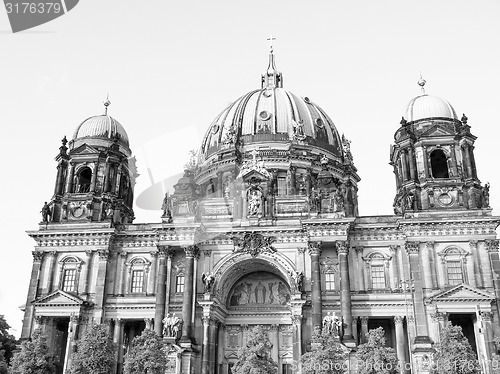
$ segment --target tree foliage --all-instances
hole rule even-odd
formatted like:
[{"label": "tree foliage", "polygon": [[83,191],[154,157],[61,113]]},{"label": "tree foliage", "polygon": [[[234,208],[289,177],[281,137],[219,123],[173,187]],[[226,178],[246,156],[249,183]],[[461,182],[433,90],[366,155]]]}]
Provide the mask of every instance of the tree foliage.
[{"label": "tree foliage", "polygon": [[341,344],[338,338],[336,338],[325,330],[323,332],[320,328],[316,328],[311,339],[311,346],[312,350],[302,355],[302,373],[307,374],[342,374],[347,372],[348,349]]},{"label": "tree foliage", "polygon": [[165,372],[167,363],[167,346],[159,335],[152,330],[147,329],[133,339],[131,348],[127,356],[124,369],[124,374],[162,374]]},{"label": "tree foliage", "polygon": [[277,373],[278,364],[272,359],[271,354],[272,345],[267,335],[263,330],[261,326],[257,326],[250,330],[247,336],[246,343],[238,352],[238,360],[231,371],[235,374],[272,374]]},{"label": "tree foliage", "polygon": [[463,334],[461,326],[455,326],[448,322],[446,326],[441,330],[439,343],[435,344],[435,350],[434,361],[432,369],[432,373],[439,374],[473,374],[480,373],[480,367],[476,355],[467,339]]},{"label": "tree foliage", "polygon": [[385,336],[383,327],[378,327],[380,328],[370,330],[366,335],[367,342],[358,346],[358,349],[356,355],[359,374],[394,374],[400,372],[396,352],[393,348],[386,346]]},{"label": "tree foliage", "polygon": [[5,352],[6,351],[2,350],[2,343],[0,343],[0,374],[8,374],[8,366],[6,361],[4,357]]},{"label": "tree foliage", "polygon": [[94,324],[88,327],[76,344],[76,351],[73,355],[69,371],[69,374],[111,374],[114,370],[116,348],[109,333],[107,325],[98,324]]},{"label": "tree foliage", "polygon": [[36,329],[32,334],[31,340],[24,341],[21,345],[21,350],[17,353],[15,353],[11,361],[11,374],[51,374],[55,373],[55,367],[49,354],[49,349],[47,343],[47,338],[42,333],[40,329]]},{"label": "tree foliage", "polygon": [[13,353],[16,348],[16,338],[7,331],[11,328],[6,321],[4,315],[0,315],[0,351],[4,351],[3,356],[8,365]]}]

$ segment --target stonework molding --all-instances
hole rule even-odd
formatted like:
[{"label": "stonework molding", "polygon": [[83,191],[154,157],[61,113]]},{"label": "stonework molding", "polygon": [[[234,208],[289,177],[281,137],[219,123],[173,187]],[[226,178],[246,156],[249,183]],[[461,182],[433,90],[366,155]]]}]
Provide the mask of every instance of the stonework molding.
[{"label": "stonework molding", "polygon": [[301,325],[303,321],[303,317],[302,315],[294,314],[291,317],[293,326],[294,325]]},{"label": "stonework molding", "polygon": [[107,249],[98,249],[97,251],[99,258],[99,260],[105,260],[107,261],[110,257],[111,252]]},{"label": "stonework molding", "polygon": [[311,256],[316,255],[320,256],[321,254],[322,241],[310,241],[308,244],[309,249],[309,253]]},{"label": "stonework molding", "polygon": [[233,240],[234,248],[233,252],[240,252],[249,253],[253,257],[254,257],[263,252],[275,252],[276,250],[272,245],[277,239],[273,236],[264,236],[258,233],[253,232],[242,235],[235,235],[230,238]]},{"label": "stonework molding", "polygon": [[186,255],[186,258],[192,257],[193,258],[199,258],[199,254],[200,252],[199,248],[195,245],[191,245],[189,246],[183,246],[182,248],[184,251]]},{"label": "stonework molding", "polygon": [[394,316],[394,320],[395,324],[403,325],[401,324],[403,324],[404,316]]},{"label": "stonework molding", "polygon": [[414,254],[418,254],[420,249],[420,242],[405,242],[405,249],[408,254],[409,255]]},{"label": "stonework molding", "polygon": [[349,252],[349,242],[347,241],[336,241],[335,244],[338,253],[341,254],[348,254]]},{"label": "stonework molding", "polygon": [[40,251],[32,251],[33,261],[34,262],[41,262],[43,259],[45,253]]},{"label": "stonework molding", "polygon": [[488,252],[498,252],[499,250],[499,241],[500,240],[496,239],[485,240],[485,242],[486,248]]}]

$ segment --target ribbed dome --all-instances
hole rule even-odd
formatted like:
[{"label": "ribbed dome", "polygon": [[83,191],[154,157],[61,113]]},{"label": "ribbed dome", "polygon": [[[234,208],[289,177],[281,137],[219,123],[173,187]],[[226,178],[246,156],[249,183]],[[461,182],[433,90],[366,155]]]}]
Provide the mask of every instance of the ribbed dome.
[{"label": "ribbed dome", "polygon": [[404,117],[409,122],[411,122],[423,119],[436,118],[443,118],[456,120],[458,119],[455,111],[448,101],[438,97],[425,94],[416,97],[409,102]]},{"label": "ribbed dome", "polygon": [[290,141],[297,140],[326,149],[337,156],[342,157],[341,139],[332,121],[324,111],[306,97],[302,98],[280,87],[267,87],[249,92],[228,106],[212,123],[203,140],[201,152],[201,162],[220,150],[227,148],[238,139],[245,144],[254,142],[277,141]]},{"label": "ribbed dome", "polygon": [[100,139],[111,140],[118,139],[118,143],[128,148],[129,146],[129,141],[128,136],[123,126],[114,118],[108,115],[98,115],[89,118],[82,122],[76,129],[73,136],[73,140],[78,140],[86,138],[89,139]]}]

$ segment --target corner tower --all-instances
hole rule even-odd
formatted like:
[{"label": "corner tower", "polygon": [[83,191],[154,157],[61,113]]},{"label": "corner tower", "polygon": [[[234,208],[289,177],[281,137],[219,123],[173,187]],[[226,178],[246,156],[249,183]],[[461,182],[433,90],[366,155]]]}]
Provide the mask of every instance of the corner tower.
[{"label": "corner tower", "polygon": [[68,142],[65,136],[55,160],[58,164],[54,194],[43,217],[44,221],[57,222],[78,222],[107,221],[113,223],[130,223],[134,220],[133,205],[133,190],[137,175],[135,160],[130,150],[128,137],[122,125],[115,119],[107,114],[110,101],[106,100],[104,114],[91,117],[82,122],[75,130],[72,140]]},{"label": "corner tower", "polygon": [[423,93],[411,100],[395,134],[395,144],[391,146],[390,157],[396,177],[397,192],[394,201],[394,208],[396,215],[412,211],[481,209],[489,207],[488,184],[482,187],[478,178],[474,156],[474,144],[476,137],[472,135],[465,115],[459,120],[453,107],[444,99],[426,94],[424,87],[426,82],[421,78],[418,83]]}]

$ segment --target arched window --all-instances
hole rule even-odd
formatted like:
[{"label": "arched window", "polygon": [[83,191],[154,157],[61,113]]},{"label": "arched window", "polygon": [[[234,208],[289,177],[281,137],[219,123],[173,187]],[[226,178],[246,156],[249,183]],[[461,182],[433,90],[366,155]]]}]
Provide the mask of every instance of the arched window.
[{"label": "arched window", "polygon": [[82,262],[81,260],[73,256],[68,256],[59,261],[61,271],[60,272],[59,289],[66,292],[71,292],[78,293],[78,283]]},{"label": "arched window", "polygon": [[323,287],[325,291],[336,291],[336,278],[338,270],[338,261],[333,261],[330,257],[326,257],[325,261],[321,263],[323,269],[322,270],[324,280]]},{"label": "arched window", "polygon": [[146,292],[147,275],[149,271],[150,262],[143,258],[139,257],[136,257],[131,259],[129,263],[126,264],[129,269],[129,286],[128,288],[130,293],[142,293]]},{"label": "arched window", "polygon": [[449,178],[447,159],[446,155],[443,150],[437,149],[431,152],[430,156],[432,175],[435,178]]},{"label": "arched window", "polygon": [[90,192],[90,187],[92,176],[92,170],[88,167],[84,167],[79,170],[78,175],[78,179],[77,190],[75,190],[79,193],[85,193]]},{"label": "arched window", "polygon": [[458,285],[464,283],[468,283],[467,277],[466,266],[466,256],[469,254],[464,250],[457,247],[449,247],[444,250],[440,255],[442,258],[442,262],[444,266],[446,281],[447,285],[452,286]]},{"label": "arched window", "polygon": [[182,293],[184,292],[185,284],[185,265],[182,261],[178,261],[176,267],[175,265],[176,270],[175,275],[175,293]]}]

